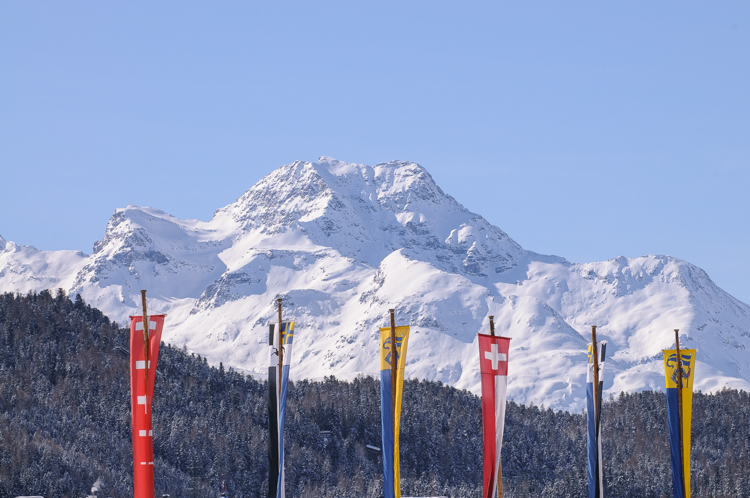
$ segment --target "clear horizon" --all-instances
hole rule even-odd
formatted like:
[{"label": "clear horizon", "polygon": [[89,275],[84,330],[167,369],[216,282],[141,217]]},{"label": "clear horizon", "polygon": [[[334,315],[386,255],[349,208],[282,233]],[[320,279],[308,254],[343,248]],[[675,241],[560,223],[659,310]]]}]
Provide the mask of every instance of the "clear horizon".
[{"label": "clear horizon", "polygon": [[0,233],[5,239],[45,250],[73,249],[90,253],[115,209],[131,204],[155,207],[180,218],[208,219],[274,169],[297,160],[314,161],[323,156],[372,165],[400,158],[424,165],[444,191],[506,232],[526,249],[582,263],[657,253],[678,257],[703,268],[718,285],[738,299],[750,304],[750,234],[746,220],[750,211],[750,16],[750,4],[740,1],[706,4],[632,2],[616,6],[583,1],[562,4],[546,1],[525,5],[434,2],[359,4],[331,2],[247,5],[238,1],[208,6],[195,2],[106,4],[88,1],[54,4],[11,1],[0,4]]}]

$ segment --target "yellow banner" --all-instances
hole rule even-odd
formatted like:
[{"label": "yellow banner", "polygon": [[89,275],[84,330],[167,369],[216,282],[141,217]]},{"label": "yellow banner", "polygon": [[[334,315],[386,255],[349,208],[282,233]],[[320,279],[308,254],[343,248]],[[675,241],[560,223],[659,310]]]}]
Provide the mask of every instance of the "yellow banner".
[{"label": "yellow banner", "polygon": [[[395,498],[400,498],[400,472],[399,441],[401,409],[403,393],[404,369],[405,371],[406,356],[409,334],[409,326],[395,327],[397,372],[396,383],[395,414],[394,412],[394,478]],[[390,370],[393,359],[391,354],[392,350],[391,345],[391,331],[390,327],[380,328],[381,333],[380,342],[381,346],[380,350],[381,366],[381,370]]]},{"label": "yellow banner", "polygon": [[[682,419],[681,423],[683,472],[685,485],[685,497],[690,498],[690,472],[691,440],[691,423],[693,388],[695,361],[697,350],[693,349],[681,349],[680,354],[682,366],[682,387],[681,391],[682,403]],[[666,389],[678,389],[677,350],[664,350],[663,354],[665,369]]]}]

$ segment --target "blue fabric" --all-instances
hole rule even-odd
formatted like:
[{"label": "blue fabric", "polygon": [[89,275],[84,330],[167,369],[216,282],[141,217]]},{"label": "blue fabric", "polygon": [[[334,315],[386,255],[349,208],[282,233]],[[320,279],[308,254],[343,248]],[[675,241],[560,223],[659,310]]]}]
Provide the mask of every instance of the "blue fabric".
[{"label": "blue fabric", "polygon": [[279,444],[278,452],[279,458],[279,469],[277,481],[277,498],[284,498],[282,495],[282,480],[284,476],[283,472],[284,466],[284,430],[286,406],[288,380],[290,366],[285,364],[282,369],[282,380],[280,396],[279,425],[279,436],[278,434]]},{"label": "blue fabric", "polygon": [[[290,368],[289,364],[282,365],[282,375],[279,399],[278,446],[279,464],[279,468],[277,480],[276,495],[277,498],[285,498],[283,492],[282,482],[284,478],[284,432],[286,408],[287,392]],[[289,346],[289,354],[291,354],[291,345],[293,341],[293,333],[286,333],[290,323],[285,321],[282,325],[282,335],[285,347]]]},{"label": "blue fabric", "polygon": [[598,458],[597,451],[598,445],[597,443],[594,410],[593,391],[593,383],[587,383],[586,387],[587,409],[587,430],[588,472],[588,498],[598,498],[597,487],[597,466]]},{"label": "blue fabric", "polygon": [[269,414],[269,447],[268,451],[269,463],[269,483],[268,498],[273,498],[277,497],[277,489],[279,472],[278,461],[278,441],[277,392],[276,388],[277,380],[277,368],[273,367],[269,367],[269,377],[268,381],[269,389],[268,416]]},{"label": "blue fabric", "polygon": [[671,451],[671,459],[673,478],[673,498],[683,498],[683,470],[681,462],[680,447],[680,431],[679,408],[679,392],[677,388],[667,388],[667,402],[668,414],[669,436]]},{"label": "blue fabric", "polygon": [[384,482],[384,498],[395,498],[394,473],[394,439],[392,393],[392,377],[390,369],[380,371],[381,401],[382,446],[383,458]]}]

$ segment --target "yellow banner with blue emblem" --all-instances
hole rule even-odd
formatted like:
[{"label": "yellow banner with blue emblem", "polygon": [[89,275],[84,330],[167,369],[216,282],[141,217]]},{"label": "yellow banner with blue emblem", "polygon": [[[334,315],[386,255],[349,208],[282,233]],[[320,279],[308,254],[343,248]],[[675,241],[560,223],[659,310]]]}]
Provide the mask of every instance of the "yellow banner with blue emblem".
[{"label": "yellow banner with blue emblem", "polygon": [[[391,327],[380,328],[380,362],[381,396],[382,444],[384,475],[384,498],[400,498],[400,474],[399,441],[400,422],[405,362],[409,333],[409,326],[395,327],[395,359],[393,354],[394,350],[391,344]],[[395,405],[393,401],[392,380],[392,361],[396,362],[396,376]]]},{"label": "yellow banner with blue emblem", "polygon": [[[676,350],[663,350],[664,359],[670,441],[673,476],[673,498],[690,498],[690,490],[691,418],[696,349],[680,349],[680,357],[682,369],[682,389],[678,389],[679,374]],[[682,406],[680,410],[680,400]]]}]

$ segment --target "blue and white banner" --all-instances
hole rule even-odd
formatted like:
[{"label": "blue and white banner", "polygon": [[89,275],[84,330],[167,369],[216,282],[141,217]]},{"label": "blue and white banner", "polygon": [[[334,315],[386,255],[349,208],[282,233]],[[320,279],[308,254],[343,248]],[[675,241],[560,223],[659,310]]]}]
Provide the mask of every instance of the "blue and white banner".
[{"label": "blue and white banner", "polygon": [[602,402],[603,376],[606,348],[606,342],[597,343],[598,375],[598,381],[596,405],[596,411],[594,408],[595,404],[594,395],[594,369],[592,344],[588,343],[588,358],[586,391],[587,403],[587,439],[588,461],[588,498],[603,498],[603,479],[602,450],[600,434],[600,426]]},{"label": "blue and white banner", "polygon": [[278,370],[279,360],[279,340],[278,323],[269,324],[269,401],[268,405],[269,421],[269,491],[268,498],[285,498],[284,469],[284,428],[288,382],[294,332],[294,322],[283,322],[281,329],[282,359],[283,365],[280,379]]}]

